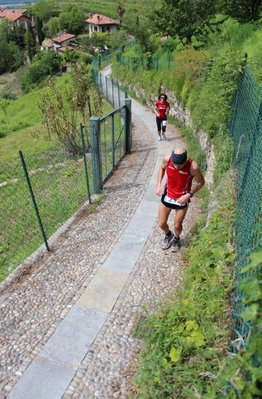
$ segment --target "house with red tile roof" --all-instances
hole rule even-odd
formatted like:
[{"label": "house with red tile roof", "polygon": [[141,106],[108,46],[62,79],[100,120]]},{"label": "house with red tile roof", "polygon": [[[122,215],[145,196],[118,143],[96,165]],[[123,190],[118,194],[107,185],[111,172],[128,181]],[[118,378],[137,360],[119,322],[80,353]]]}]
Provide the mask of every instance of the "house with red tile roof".
[{"label": "house with red tile roof", "polygon": [[65,49],[67,46],[68,48],[73,50],[75,48],[76,44],[76,35],[68,33],[65,30],[64,33],[52,39],[52,43],[53,45],[54,51],[58,52],[62,52],[66,50]]},{"label": "house with red tile roof", "polygon": [[94,31],[98,32],[103,33],[115,31],[120,24],[120,21],[111,18],[101,14],[90,14],[90,17],[85,21],[88,25],[89,32],[90,36]]},{"label": "house with red tile roof", "polygon": [[33,21],[32,20],[27,14],[28,10],[24,9],[10,9],[6,10],[2,8],[0,10],[0,23],[5,19],[6,19],[15,23],[25,28],[26,28],[27,24],[32,24]]}]

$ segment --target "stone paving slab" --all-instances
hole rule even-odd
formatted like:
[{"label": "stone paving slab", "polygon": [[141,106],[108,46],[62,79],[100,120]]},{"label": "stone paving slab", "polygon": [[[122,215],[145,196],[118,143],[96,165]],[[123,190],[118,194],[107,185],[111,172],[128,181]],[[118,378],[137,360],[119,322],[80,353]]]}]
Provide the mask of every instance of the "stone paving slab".
[{"label": "stone paving slab", "polygon": [[87,288],[78,301],[77,304],[88,307],[95,310],[107,313],[111,312],[114,305],[128,278],[128,274],[126,274],[115,271],[103,269],[100,269],[96,274],[90,283]]},{"label": "stone paving slab", "polygon": [[79,365],[87,352],[105,321],[108,315],[102,312],[84,307],[77,304],[73,306],[69,313],[66,316],[58,327],[53,336],[49,340],[39,355],[39,356],[61,364],[69,366],[73,368]]},{"label": "stone paving slab", "polygon": [[22,380],[21,378],[8,396],[8,399],[60,399],[71,381],[75,373],[75,370],[67,366],[50,362],[49,360],[37,357],[24,373]]}]

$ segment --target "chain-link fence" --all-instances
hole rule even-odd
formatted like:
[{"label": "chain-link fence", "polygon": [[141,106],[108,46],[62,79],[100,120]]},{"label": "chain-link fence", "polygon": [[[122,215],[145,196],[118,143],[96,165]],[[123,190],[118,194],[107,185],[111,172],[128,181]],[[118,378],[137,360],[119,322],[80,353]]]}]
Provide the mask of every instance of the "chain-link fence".
[{"label": "chain-link fence", "polygon": [[232,351],[237,353],[240,348],[245,348],[248,344],[248,340],[252,327],[249,323],[244,323],[240,315],[244,308],[242,301],[244,294],[238,287],[238,283],[250,273],[241,274],[241,270],[250,262],[250,255],[255,252],[261,250],[262,244],[262,173],[261,165],[262,143],[262,89],[255,83],[251,74],[247,69],[245,69],[238,87],[234,102],[234,113],[230,129],[235,148],[234,164],[235,176],[235,184],[237,192],[237,203],[235,223],[234,227],[235,235],[236,261],[235,283],[236,288],[233,297],[233,326],[232,328],[234,332],[231,344]]},{"label": "chain-link fence", "polygon": [[93,80],[97,86],[103,94],[107,101],[115,108],[119,107],[125,102],[125,98],[127,98],[127,95],[125,87],[121,86],[118,81],[116,81],[109,76],[104,75],[96,70],[92,70],[92,74]]},{"label": "chain-link fence", "polygon": [[[66,221],[87,202],[91,201],[92,194],[99,192],[107,178],[131,146],[131,110],[130,103],[127,110],[125,94],[117,90],[115,97],[118,104],[122,101],[122,106],[102,118],[96,118],[96,129],[90,129],[91,141],[91,153],[86,153],[87,141],[80,124],[79,142],[82,146],[82,155],[73,155],[61,144],[44,153],[33,156],[28,156],[20,152],[16,159],[9,163],[0,164],[0,267],[0,282],[4,280],[14,269],[43,244],[49,249],[48,240]],[[94,170],[94,166],[100,171]]]},{"label": "chain-link fence", "polygon": [[[47,152],[33,156],[27,156],[21,153],[19,158],[11,163],[0,165],[0,177],[1,181],[0,190],[1,199],[0,204],[1,217],[0,222],[0,281],[6,278],[21,262],[35,251],[44,242],[37,216],[39,214],[45,235],[48,239],[58,230],[60,226],[76,212],[88,199],[90,194],[86,183],[83,156],[72,156],[61,146],[56,146]],[[92,187],[92,174],[90,158],[87,163],[88,175],[91,179]]]}]

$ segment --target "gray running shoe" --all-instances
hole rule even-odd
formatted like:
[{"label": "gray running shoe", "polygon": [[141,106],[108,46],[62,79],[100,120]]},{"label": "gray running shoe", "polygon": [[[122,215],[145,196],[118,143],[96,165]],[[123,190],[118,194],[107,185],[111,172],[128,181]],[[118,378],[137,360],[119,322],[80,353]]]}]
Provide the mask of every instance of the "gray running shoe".
[{"label": "gray running shoe", "polygon": [[175,238],[174,238],[172,242],[171,243],[171,252],[177,252],[178,248],[179,250],[181,246],[180,240],[179,240]]},{"label": "gray running shoe", "polygon": [[175,235],[171,232],[170,236],[165,235],[164,239],[162,243],[162,249],[164,250],[169,248],[171,244],[171,242],[174,236]]}]

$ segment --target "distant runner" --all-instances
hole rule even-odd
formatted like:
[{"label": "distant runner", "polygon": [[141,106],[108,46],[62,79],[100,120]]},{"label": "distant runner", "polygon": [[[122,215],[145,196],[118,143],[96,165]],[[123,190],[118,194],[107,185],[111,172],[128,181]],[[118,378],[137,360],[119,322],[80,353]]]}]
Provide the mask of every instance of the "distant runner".
[{"label": "distant runner", "polygon": [[156,115],[156,121],[158,132],[158,140],[161,141],[161,129],[162,131],[163,139],[166,139],[165,132],[166,132],[167,120],[167,116],[170,110],[170,104],[167,100],[167,96],[165,93],[161,93],[158,98],[158,100],[155,104],[154,111]]}]

